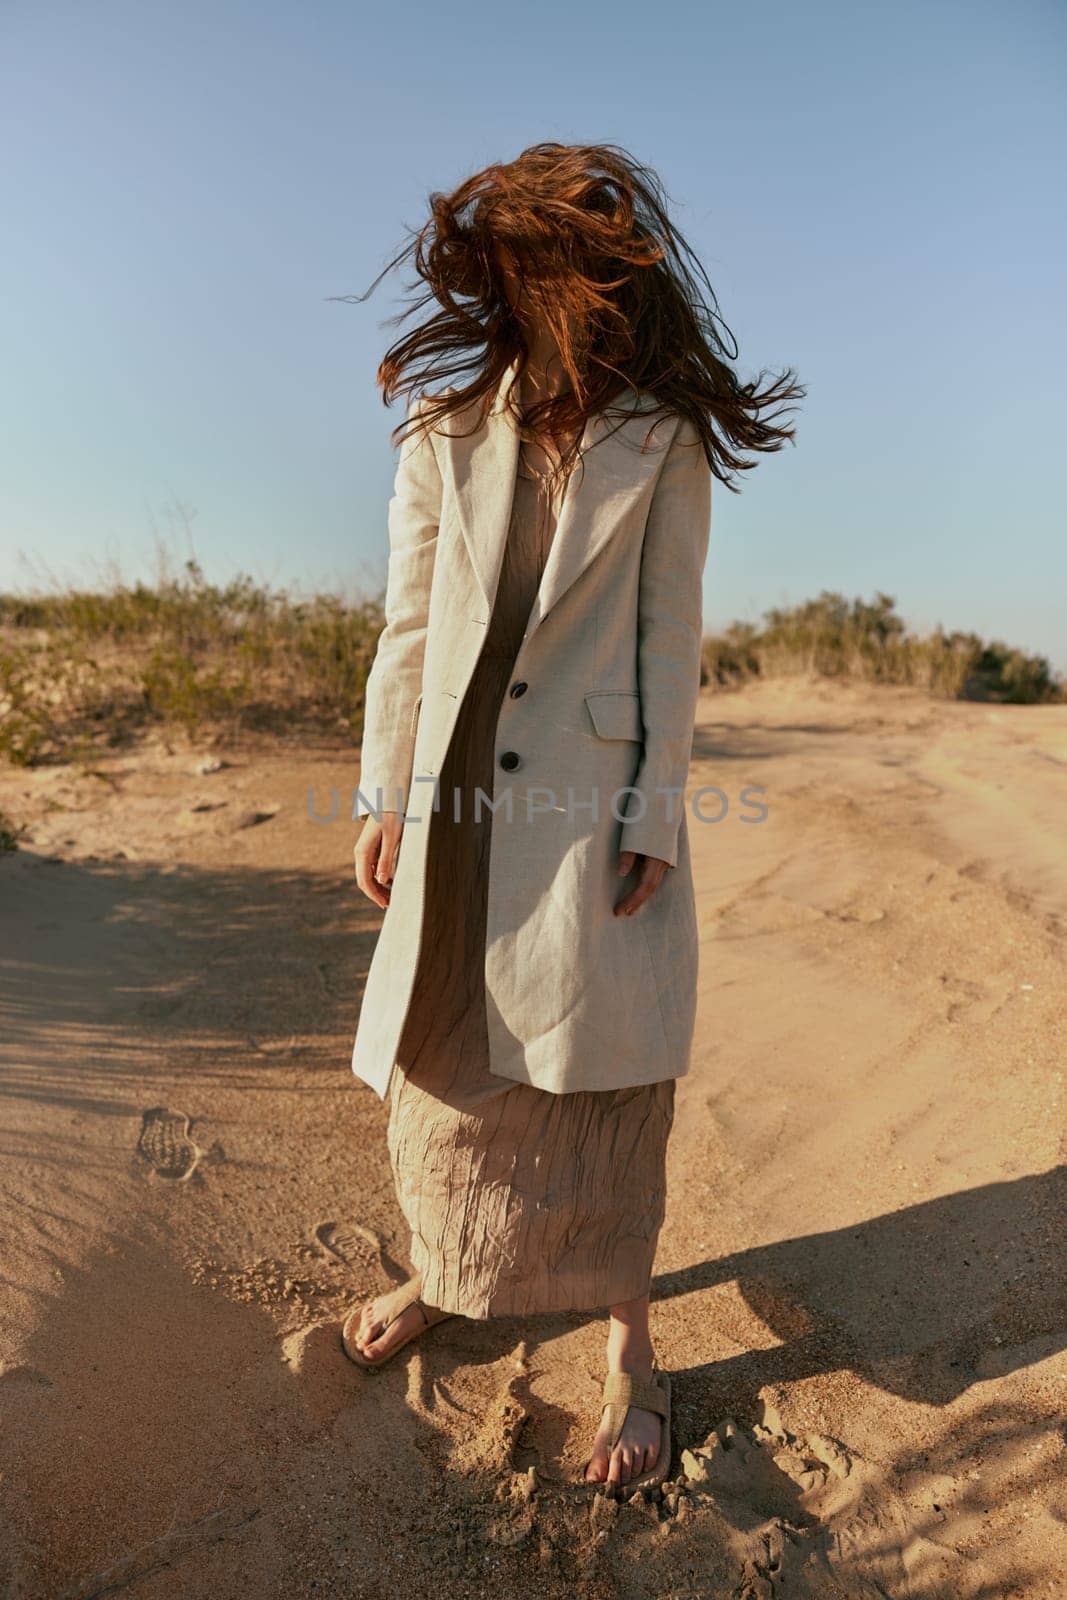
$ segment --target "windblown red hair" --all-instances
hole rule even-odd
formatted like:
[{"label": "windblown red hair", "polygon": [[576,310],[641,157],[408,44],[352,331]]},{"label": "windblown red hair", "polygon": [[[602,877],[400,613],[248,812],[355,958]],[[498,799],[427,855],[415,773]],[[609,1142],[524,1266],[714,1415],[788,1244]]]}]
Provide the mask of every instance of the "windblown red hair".
[{"label": "windblown red hair", "polygon": [[[512,360],[525,367],[529,321],[538,318],[555,336],[570,389],[534,405],[518,419],[531,433],[556,442],[564,471],[573,464],[587,419],[601,411],[627,415],[626,390],[641,391],[659,403],[653,407],[691,420],[715,476],[733,490],[737,474],[757,464],[749,456],[778,450],[795,430],[778,419],[807,393],[791,369],[769,381],[741,382],[731,364],[739,354],[704,269],[669,217],[664,187],[656,175],[617,145],[570,145],[549,142],[532,145],[511,162],[490,165],[448,193],[430,194],[430,217],[363,295],[338,298],[363,301],[385,274],[409,258],[426,289],[391,322],[401,323],[433,302],[437,311],[390,346],[376,374],[386,406],[407,393],[426,396],[416,427],[433,428],[442,418],[475,404],[480,419]],[[521,284],[522,316],[513,304],[515,279]],[[512,290],[509,296],[503,262],[510,266]],[[727,350],[717,324],[728,334],[734,350]],[[394,444],[405,434],[403,423],[394,432]]]}]

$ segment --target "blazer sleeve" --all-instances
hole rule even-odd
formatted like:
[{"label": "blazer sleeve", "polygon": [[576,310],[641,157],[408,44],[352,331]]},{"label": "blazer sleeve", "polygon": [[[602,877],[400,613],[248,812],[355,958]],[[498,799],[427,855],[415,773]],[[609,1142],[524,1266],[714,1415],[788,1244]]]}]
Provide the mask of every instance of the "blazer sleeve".
[{"label": "blazer sleeve", "polygon": [[643,753],[625,807],[619,848],[659,858],[675,866],[700,682],[702,633],[702,583],[711,527],[711,471],[694,424],[683,417],[668,450],[651,502],[642,548],[638,610],[638,674],[644,729]]},{"label": "blazer sleeve", "polygon": [[[358,817],[379,809],[393,811],[406,809],[413,767],[417,707],[420,700],[430,594],[435,560],[443,490],[442,479],[430,435],[408,433],[402,441],[388,513],[389,553],[384,625],[366,683],[359,786],[354,814]],[[409,419],[421,414],[422,397],[416,397],[408,408]]]}]

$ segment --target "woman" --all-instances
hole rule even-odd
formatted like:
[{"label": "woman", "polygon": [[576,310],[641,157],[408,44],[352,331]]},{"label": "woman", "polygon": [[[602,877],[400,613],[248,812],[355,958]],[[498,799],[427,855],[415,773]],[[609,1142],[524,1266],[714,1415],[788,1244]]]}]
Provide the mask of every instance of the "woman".
[{"label": "woman", "polygon": [[[764,389],[741,385],[728,364],[655,177],[616,146],[539,145],[432,200],[432,217],[408,249],[439,311],[393,346],[378,371],[385,398],[414,391],[391,503],[386,621],[367,686],[355,869],[360,889],[387,912],[366,985],[352,1068],[389,1103],[388,1144],[399,1202],[412,1231],[412,1279],[350,1314],[341,1337],[351,1359],[374,1368],[448,1315],[476,1317],[607,1307],[609,1316],[604,1407],[584,1477],[631,1487],[663,1479],[669,1463],[669,1380],[656,1363],[648,1323],[650,1273],[665,1205],[665,1157],[677,1078],[687,1071],[696,1004],[697,928],[683,796],[700,675],[702,573],[710,530],[710,483],[753,465],[739,452],[776,450],[793,432],[762,413],[804,393],[787,375]],[[441,384],[476,361],[478,371],[464,385]]]}]

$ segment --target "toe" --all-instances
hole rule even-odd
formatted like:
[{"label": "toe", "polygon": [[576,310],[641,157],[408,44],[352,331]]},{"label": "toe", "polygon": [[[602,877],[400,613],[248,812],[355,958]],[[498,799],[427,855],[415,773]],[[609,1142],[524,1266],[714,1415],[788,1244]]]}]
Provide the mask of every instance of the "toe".
[{"label": "toe", "polygon": [[608,1482],[622,1486],[629,1480],[629,1454],[621,1446],[617,1446],[611,1455],[608,1471]]},{"label": "toe", "polygon": [[348,1341],[363,1353],[369,1341],[379,1336],[382,1330],[380,1316],[376,1314],[372,1303],[362,1307],[358,1320],[354,1317],[349,1326]]},{"label": "toe", "polygon": [[373,1338],[366,1339],[366,1343],[363,1347],[363,1355],[370,1355],[371,1360],[392,1350],[400,1332],[400,1327],[397,1322],[390,1322],[386,1329],[379,1327],[371,1331]]},{"label": "toe", "polygon": [[383,1317],[375,1302],[364,1308],[361,1318],[360,1331],[361,1340],[366,1341],[377,1337],[382,1332]]},{"label": "toe", "polygon": [[389,1353],[397,1341],[399,1331],[398,1324],[394,1322],[364,1343],[360,1352],[368,1359],[377,1360]]},{"label": "toe", "polygon": [[408,1340],[409,1336],[422,1330],[425,1325],[416,1308],[408,1307],[395,1317],[371,1339],[363,1346],[362,1353],[371,1360],[380,1359]]},{"label": "toe", "polygon": [[603,1440],[598,1439],[595,1443],[592,1455],[587,1465],[585,1475],[586,1481],[595,1482],[602,1482],[606,1479],[609,1461],[609,1453]]}]

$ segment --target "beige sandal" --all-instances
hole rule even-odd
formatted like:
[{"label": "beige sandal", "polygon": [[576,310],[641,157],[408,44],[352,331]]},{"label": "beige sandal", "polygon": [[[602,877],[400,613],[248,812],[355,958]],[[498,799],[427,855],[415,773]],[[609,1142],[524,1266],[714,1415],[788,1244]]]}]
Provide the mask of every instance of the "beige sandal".
[{"label": "beige sandal", "polygon": [[[609,1454],[618,1442],[629,1407],[635,1407],[657,1413],[662,1419],[660,1450],[653,1466],[640,1476],[617,1486],[628,1495],[638,1490],[656,1487],[666,1479],[671,1457],[671,1388],[669,1375],[654,1363],[651,1381],[647,1384],[626,1373],[610,1373],[603,1384],[603,1405],[608,1408],[611,1428]],[[588,1488],[604,1489],[608,1480],[586,1480],[583,1474],[589,1465],[587,1460],[581,1480]]]},{"label": "beige sandal", "polygon": [[377,1370],[386,1364],[408,1343],[427,1329],[455,1315],[426,1305],[418,1295],[418,1279],[411,1279],[383,1298],[387,1309],[381,1329],[375,1338],[380,1338],[389,1326],[411,1305],[417,1305],[424,1319],[424,1328],[417,1327],[385,1356],[377,1360],[365,1358],[354,1341],[364,1306],[362,1304],[354,1308],[344,1320],[341,1330],[341,1345],[347,1357],[366,1371]]}]

